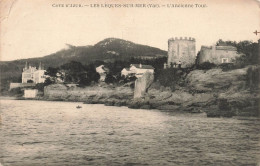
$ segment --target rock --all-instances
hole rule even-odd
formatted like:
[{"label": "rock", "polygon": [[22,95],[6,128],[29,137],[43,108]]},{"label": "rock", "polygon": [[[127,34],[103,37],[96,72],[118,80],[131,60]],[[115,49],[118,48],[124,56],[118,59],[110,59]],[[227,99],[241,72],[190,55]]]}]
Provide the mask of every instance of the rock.
[{"label": "rock", "polygon": [[174,105],[162,105],[157,107],[156,108],[156,109],[163,110],[168,110],[175,111],[179,110],[180,106]]},{"label": "rock", "polygon": [[143,105],[139,108],[142,109],[151,109],[151,106],[146,104],[144,105]]},{"label": "rock", "polygon": [[111,100],[109,100],[104,103],[106,107],[107,106],[114,106],[115,102]]},{"label": "rock", "polygon": [[205,71],[203,70],[197,70],[191,71],[188,75],[186,79],[189,88],[195,91],[200,91],[211,92],[212,90],[213,89],[219,91],[224,91],[231,87],[240,85],[241,81],[243,82],[244,81],[240,78],[245,76],[246,74],[247,68],[242,68],[244,69],[237,69],[226,72],[223,72],[222,69],[213,69]]},{"label": "rock", "polygon": [[160,106],[162,105],[166,105],[167,103],[163,101],[158,101],[154,99],[153,99],[149,101],[149,103],[151,107],[152,108],[156,109]]},{"label": "rock", "polygon": [[131,101],[128,105],[128,107],[133,109],[137,109],[142,108],[140,107],[144,105],[147,104],[143,102],[143,100],[138,99],[136,100]]}]

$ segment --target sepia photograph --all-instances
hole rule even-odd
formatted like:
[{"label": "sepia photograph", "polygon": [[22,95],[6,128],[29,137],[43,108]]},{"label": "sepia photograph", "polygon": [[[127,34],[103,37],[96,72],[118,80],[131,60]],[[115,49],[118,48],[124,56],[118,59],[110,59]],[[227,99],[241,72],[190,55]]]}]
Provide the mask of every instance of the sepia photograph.
[{"label": "sepia photograph", "polygon": [[260,23],[260,0],[54,0],[0,0],[0,166],[176,166],[260,166]]}]

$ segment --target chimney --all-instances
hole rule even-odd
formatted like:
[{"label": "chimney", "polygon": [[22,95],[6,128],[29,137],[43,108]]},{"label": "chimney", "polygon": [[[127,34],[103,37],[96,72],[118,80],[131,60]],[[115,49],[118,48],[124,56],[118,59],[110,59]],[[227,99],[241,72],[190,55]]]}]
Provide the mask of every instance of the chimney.
[{"label": "chimney", "polygon": [[24,68],[23,70],[24,72],[27,68],[28,70],[28,65],[27,60]]},{"label": "chimney", "polygon": [[140,62],[139,67],[142,68],[142,64]]}]

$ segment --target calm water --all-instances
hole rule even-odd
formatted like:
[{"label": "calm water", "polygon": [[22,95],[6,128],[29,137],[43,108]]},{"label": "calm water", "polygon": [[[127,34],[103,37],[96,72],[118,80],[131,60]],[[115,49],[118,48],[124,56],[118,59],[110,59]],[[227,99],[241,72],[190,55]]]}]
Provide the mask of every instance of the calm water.
[{"label": "calm water", "polygon": [[[80,103],[35,101],[1,100],[0,107],[1,120],[0,131],[0,165],[92,165],[177,165],[245,165],[259,165],[260,161],[260,119],[246,118],[242,119],[236,118],[231,119],[219,118],[206,118],[203,116],[184,114],[172,114],[150,110],[134,110],[123,107],[111,107],[100,105],[84,105]],[[82,109],[76,109],[76,105],[82,105]]]}]

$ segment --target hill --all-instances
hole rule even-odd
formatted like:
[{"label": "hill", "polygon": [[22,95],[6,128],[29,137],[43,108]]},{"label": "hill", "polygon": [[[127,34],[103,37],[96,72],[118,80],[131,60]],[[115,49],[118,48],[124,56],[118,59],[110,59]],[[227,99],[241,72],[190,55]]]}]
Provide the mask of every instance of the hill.
[{"label": "hill", "polygon": [[46,67],[56,67],[73,60],[74,61],[79,61],[84,64],[88,64],[97,60],[107,61],[122,60],[126,60],[132,57],[149,58],[163,57],[167,55],[167,52],[163,50],[157,48],[144,45],[137,44],[132,42],[120,39],[114,38],[108,38],[99,42],[92,46],[88,45],[89,46],[75,46],[67,44],[67,48],[65,48],[52,54],[42,57],[38,58],[34,58],[24,59],[12,61],[0,62],[1,69],[4,69],[5,65],[9,64],[10,65],[18,65],[16,66],[24,65],[26,61],[33,65],[38,65],[39,61],[46,65]]},{"label": "hill", "polygon": [[138,44],[128,41],[120,39],[114,38],[108,38],[99,42],[92,46],[75,46],[67,44],[67,48],[65,48],[52,54],[43,57],[37,58],[33,58],[25,59],[10,61],[4,61],[0,62],[0,66],[1,82],[2,85],[7,83],[11,81],[20,81],[19,78],[26,61],[33,66],[38,66],[39,62],[43,63],[45,68],[50,67],[57,67],[70,61],[77,61],[83,64],[88,64],[99,60],[107,62],[112,62],[116,60],[128,60],[131,58],[146,58],[148,59],[160,57],[164,57],[168,54],[166,51],[156,48],[144,45]]}]

